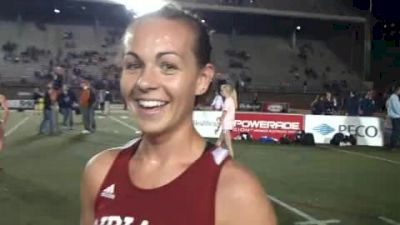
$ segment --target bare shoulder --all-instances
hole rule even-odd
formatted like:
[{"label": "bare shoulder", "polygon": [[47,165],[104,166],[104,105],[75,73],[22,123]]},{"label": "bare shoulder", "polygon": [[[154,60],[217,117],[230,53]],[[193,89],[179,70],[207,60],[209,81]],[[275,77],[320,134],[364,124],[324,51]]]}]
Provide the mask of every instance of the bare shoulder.
[{"label": "bare shoulder", "polygon": [[116,157],[121,150],[120,148],[114,148],[112,149],[105,150],[97,154],[90,159],[86,165],[83,172],[81,185],[84,189],[87,196],[93,199],[94,198],[107,174],[111,167]]},{"label": "bare shoulder", "polygon": [[216,217],[217,225],[237,225],[242,224],[265,225],[275,225],[276,221],[275,214],[273,209],[262,186],[255,175],[249,170],[240,164],[232,160],[230,160],[224,164],[219,178],[216,196]]},{"label": "bare shoulder", "polygon": [[5,96],[6,95],[0,94],[0,101],[3,102],[7,100]]},{"label": "bare shoulder", "polygon": [[102,176],[104,179],[105,174],[106,175],[114,161],[116,157],[121,150],[121,148],[114,148],[110,149],[104,150],[97,154],[92,157],[87,163],[84,170],[84,174],[87,175],[96,175],[96,178],[99,174],[101,178]]}]

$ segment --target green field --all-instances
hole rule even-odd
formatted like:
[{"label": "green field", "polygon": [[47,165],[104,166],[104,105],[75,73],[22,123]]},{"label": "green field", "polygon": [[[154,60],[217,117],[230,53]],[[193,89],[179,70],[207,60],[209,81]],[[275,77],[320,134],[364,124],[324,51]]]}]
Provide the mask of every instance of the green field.
[{"label": "green field", "polygon": [[[279,224],[286,225],[316,224],[373,225],[400,224],[400,152],[390,152],[377,148],[353,147],[334,148],[327,146],[309,147],[276,145],[255,143],[235,142],[236,159],[251,168],[260,178],[272,200],[279,219]],[[5,169],[0,175],[0,225],[66,225],[79,224],[79,189],[80,175],[85,164],[90,157],[103,149],[122,145],[135,136],[134,124],[125,112],[116,113],[111,117],[97,118],[98,130],[94,135],[80,135],[82,124],[76,123],[76,130],[63,132],[54,136],[37,135],[41,118],[28,112],[12,114],[6,130],[8,133],[5,150],[0,154],[0,166]],[[81,118],[75,118],[79,122]]]}]

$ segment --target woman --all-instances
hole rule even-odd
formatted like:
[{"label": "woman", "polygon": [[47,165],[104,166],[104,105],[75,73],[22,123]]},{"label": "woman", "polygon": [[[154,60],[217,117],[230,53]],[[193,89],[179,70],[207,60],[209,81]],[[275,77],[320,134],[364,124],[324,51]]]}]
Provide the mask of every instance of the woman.
[{"label": "woman", "polygon": [[210,54],[211,48],[207,31],[204,25],[192,16],[171,7],[166,7],[157,12],[137,18],[127,29],[125,34],[123,68],[121,79],[121,91],[129,109],[133,114],[142,133],[140,140],[134,140],[122,147],[101,152],[89,161],[84,172],[81,187],[81,225],[104,224],[147,225],[229,225],[250,224],[257,225],[276,224],[273,210],[256,178],[229,157],[227,150],[208,146],[205,141],[194,128],[192,117],[196,97],[206,92],[214,74],[214,68],[210,63]]},{"label": "woman", "polygon": [[1,120],[0,121],[0,152],[1,152],[4,146],[4,131],[5,125],[8,119],[9,115],[9,110],[8,106],[7,99],[5,96],[0,94],[0,105],[3,109],[3,115]]},{"label": "woman", "polygon": [[223,106],[223,111],[222,115],[219,119],[219,124],[216,131],[218,131],[222,124],[222,131],[218,140],[217,141],[216,145],[221,146],[224,142],[227,147],[232,157],[234,156],[230,132],[231,132],[234,126],[234,119],[235,113],[237,106],[237,95],[236,91],[232,86],[228,84],[225,84],[221,86],[221,94],[224,96],[225,100]]},{"label": "woman", "polygon": [[[0,105],[3,109],[3,113],[2,117],[0,121],[0,152],[3,150],[4,146],[4,142],[5,132],[4,134],[5,125],[8,119],[9,115],[9,110],[7,100],[5,96],[0,94]],[[4,171],[2,170],[4,169],[0,167],[0,172]]]}]

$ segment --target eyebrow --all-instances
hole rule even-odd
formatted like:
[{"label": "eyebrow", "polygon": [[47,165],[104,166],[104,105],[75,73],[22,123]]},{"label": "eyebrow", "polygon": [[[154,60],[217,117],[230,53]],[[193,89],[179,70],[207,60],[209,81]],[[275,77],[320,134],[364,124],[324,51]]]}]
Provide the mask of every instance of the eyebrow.
[{"label": "eyebrow", "polygon": [[131,51],[128,52],[124,55],[127,56],[131,56],[137,59],[140,59],[140,57],[135,53]]},{"label": "eyebrow", "polygon": [[165,52],[161,52],[156,55],[156,58],[159,59],[162,57],[162,56],[171,54],[176,56],[182,59],[183,57],[179,54],[175,52],[171,51],[167,51]]},{"label": "eyebrow", "polygon": [[[163,52],[157,53],[156,58],[158,59],[165,55],[166,55],[170,54],[175,55],[181,58],[183,58],[179,53],[171,51],[165,51],[167,52]],[[126,57],[128,55],[134,57],[138,59],[140,59],[139,55],[134,52],[130,51],[129,50],[126,54],[125,52]]]}]

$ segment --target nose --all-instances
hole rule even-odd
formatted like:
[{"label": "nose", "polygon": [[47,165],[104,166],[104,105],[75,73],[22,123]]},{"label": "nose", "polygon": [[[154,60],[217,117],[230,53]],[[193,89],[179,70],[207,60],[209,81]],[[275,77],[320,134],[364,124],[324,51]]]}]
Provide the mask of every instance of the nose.
[{"label": "nose", "polygon": [[144,92],[146,92],[157,89],[159,86],[159,79],[156,72],[153,68],[149,66],[143,70],[136,83],[137,88],[141,91]]}]

